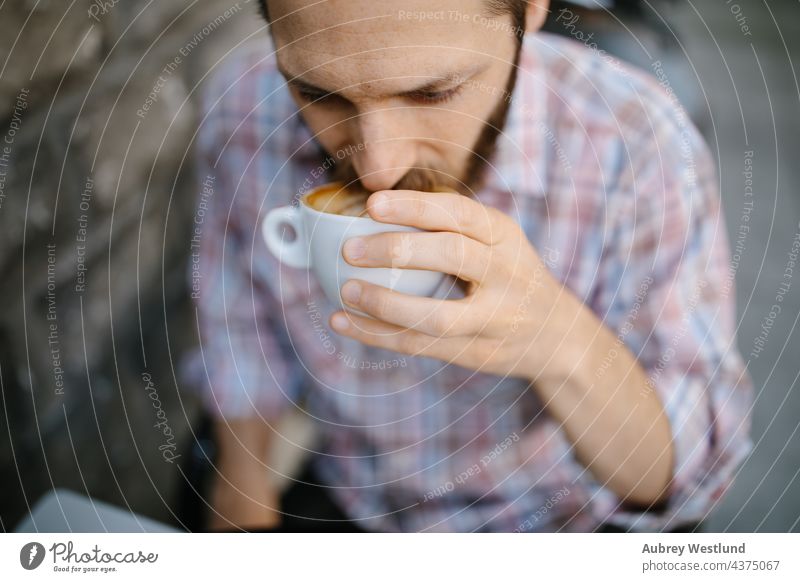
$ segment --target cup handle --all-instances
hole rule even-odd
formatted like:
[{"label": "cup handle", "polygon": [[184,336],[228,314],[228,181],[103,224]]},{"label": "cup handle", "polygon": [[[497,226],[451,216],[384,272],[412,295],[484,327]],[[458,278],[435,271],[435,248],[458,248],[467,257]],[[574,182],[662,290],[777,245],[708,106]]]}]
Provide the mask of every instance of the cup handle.
[{"label": "cup handle", "polygon": [[[308,268],[310,258],[304,234],[300,210],[292,206],[283,206],[272,210],[268,213],[262,224],[262,232],[266,245],[272,254],[285,265],[297,268]],[[291,225],[295,233],[295,240],[287,241],[283,236],[283,230],[281,226],[285,224]]]}]

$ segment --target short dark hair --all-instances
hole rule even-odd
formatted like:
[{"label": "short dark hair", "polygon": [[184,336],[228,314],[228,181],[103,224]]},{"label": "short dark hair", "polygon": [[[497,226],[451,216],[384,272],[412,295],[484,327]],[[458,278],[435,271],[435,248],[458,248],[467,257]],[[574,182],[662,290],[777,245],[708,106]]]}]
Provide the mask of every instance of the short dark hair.
[{"label": "short dark hair", "polygon": [[[525,17],[528,0],[486,0],[488,6],[488,10],[491,15],[499,16],[505,14],[510,14],[517,36],[521,39],[525,29]],[[269,23],[270,19],[267,3],[267,0],[259,0],[259,10],[264,19]]]}]

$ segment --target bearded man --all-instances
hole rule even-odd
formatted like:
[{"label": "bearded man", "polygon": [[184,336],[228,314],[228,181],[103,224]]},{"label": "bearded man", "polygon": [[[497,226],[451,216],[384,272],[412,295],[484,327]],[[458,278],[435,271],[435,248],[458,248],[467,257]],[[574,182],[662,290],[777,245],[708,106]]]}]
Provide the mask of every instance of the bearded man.
[{"label": "bearded man", "polygon": [[[694,527],[714,507],[751,445],[747,433],[751,385],[735,345],[734,299],[727,281],[729,257],[713,162],[705,145],[669,90],[669,83],[620,65],[587,45],[538,32],[547,14],[547,0],[402,0],[266,0],[261,3],[269,33],[219,64],[205,93],[203,122],[199,133],[200,176],[214,185],[202,232],[197,303],[208,408],[215,416],[219,453],[212,496],[212,528],[270,529],[290,520],[306,531],[591,531],[602,529],[669,531]],[[261,241],[260,224],[268,210],[291,203],[304,189],[339,177],[369,191],[368,213],[375,221],[416,227],[426,232],[379,234],[346,240],[342,257],[353,266],[390,268],[396,249],[404,249],[404,268],[446,272],[448,281],[434,297],[410,296],[354,279],[341,286],[345,311],[327,301],[310,272],[281,266]],[[286,411],[307,415],[318,431],[306,468],[282,498],[271,483],[269,452],[276,440],[291,440],[277,428]]]}]

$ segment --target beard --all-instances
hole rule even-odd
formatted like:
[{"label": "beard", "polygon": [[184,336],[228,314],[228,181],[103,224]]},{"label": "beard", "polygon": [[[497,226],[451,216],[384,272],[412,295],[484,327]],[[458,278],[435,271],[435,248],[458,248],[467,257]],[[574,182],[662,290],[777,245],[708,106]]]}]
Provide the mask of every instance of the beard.
[{"label": "beard", "polygon": [[[514,89],[517,79],[518,67],[523,40],[520,38],[511,72],[501,99],[485,122],[482,130],[472,149],[464,168],[458,174],[436,166],[413,167],[409,169],[398,182],[392,186],[392,190],[409,190],[425,192],[455,192],[474,199],[485,182],[487,168],[497,145],[497,141],[506,123]],[[343,184],[346,188],[370,193],[361,183],[358,175],[349,157],[333,166],[332,179]],[[471,293],[474,284],[453,276],[452,281],[461,291],[464,296]]]},{"label": "beard", "polygon": [[[460,172],[455,172],[436,166],[411,167],[404,176],[389,189],[395,190],[410,190],[426,192],[452,191],[474,198],[485,182],[487,168],[497,145],[497,140],[506,123],[514,89],[517,81],[518,67],[522,45],[520,40],[510,75],[501,99],[485,122],[480,134],[471,150],[469,158]],[[346,159],[334,165],[332,175],[333,181],[342,182],[346,187],[365,190],[350,159]]]}]

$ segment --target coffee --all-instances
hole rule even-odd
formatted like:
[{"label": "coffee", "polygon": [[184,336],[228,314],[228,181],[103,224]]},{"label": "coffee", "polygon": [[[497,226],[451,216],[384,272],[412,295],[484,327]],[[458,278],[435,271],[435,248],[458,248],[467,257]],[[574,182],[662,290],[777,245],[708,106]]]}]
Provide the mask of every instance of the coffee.
[{"label": "coffee", "polygon": [[[322,186],[307,194],[299,205],[290,205],[274,208],[268,212],[262,224],[262,232],[267,248],[282,263],[293,268],[311,268],[329,300],[340,308],[346,308],[340,296],[341,287],[347,279],[357,278],[401,293],[431,297],[446,276],[440,272],[420,269],[356,267],[346,262],[342,254],[343,243],[349,238],[392,232],[421,232],[416,227],[378,222],[371,219],[364,209],[369,193],[358,187],[344,188],[340,182]],[[290,238],[284,235],[287,224],[298,235]],[[360,213],[364,214],[359,218],[340,219],[336,216],[357,217]]]},{"label": "coffee", "polygon": [[[356,184],[346,186],[340,182],[333,182],[318,188],[307,195],[304,200],[307,205],[317,211],[344,216],[367,217],[366,202],[371,193]],[[450,193],[455,191],[451,188],[440,185],[429,186],[429,193]]]},{"label": "coffee", "polygon": [[370,193],[357,186],[345,186],[340,183],[333,183],[315,190],[303,199],[307,205],[317,211],[344,216],[366,216],[366,202]]}]

